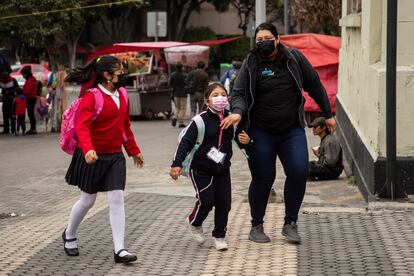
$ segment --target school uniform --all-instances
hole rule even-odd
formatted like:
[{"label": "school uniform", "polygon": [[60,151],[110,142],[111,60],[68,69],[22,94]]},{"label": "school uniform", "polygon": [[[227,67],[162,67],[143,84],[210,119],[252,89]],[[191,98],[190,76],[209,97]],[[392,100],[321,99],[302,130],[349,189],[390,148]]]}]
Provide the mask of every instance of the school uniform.
[{"label": "school uniform", "polygon": [[[222,136],[220,144],[220,117],[210,109],[200,114],[205,124],[205,133],[203,142],[195,153],[190,168],[190,177],[196,192],[196,196],[197,200],[192,212],[189,217],[190,224],[194,226],[201,226],[211,209],[215,206],[214,229],[212,233],[214,237],[219,238],[225,237],[229,211],[231,207],[231,184],[230,171],[232,152],[232,140],[234,136],[233,126],[222,130]],[[198,130],[195,122],[191,121],[184,131],[186,132],[179,141],[177,147],[173,160],[172,167],[182,167],[182,163],[190,150],[193,148],[196,142]],[[213,146],[226,155],[223,161],[218,163],[206,157]],[[225,112],[224,116],[229,115]]]},{"label": "school uniform", "polygon": [[[134,136],[130,128],[129,109],[123,96],[117,91],[113,94],[108,91],[102,86],[98,85],[100,91],[103,97],[103,108],[95,120],[92,119],[95,112],[95,95],[91,92],[87,92],[83,95],[79,108],[79,114],[77,115],[75,129],[78,142],[78,147],[75,152],[65,178],[68,184],[77,186],[83,191],[90,194],[104,191],[119,190],[124,190],[126,179],[126,165],[124,156],[122,152],[122,146],[125,147],[128,156],[134,156],[141,152],[135,141]],[[85,160],[84,155],[91,150],[96,150],[99,159],[93,164],[87,164]]]}]

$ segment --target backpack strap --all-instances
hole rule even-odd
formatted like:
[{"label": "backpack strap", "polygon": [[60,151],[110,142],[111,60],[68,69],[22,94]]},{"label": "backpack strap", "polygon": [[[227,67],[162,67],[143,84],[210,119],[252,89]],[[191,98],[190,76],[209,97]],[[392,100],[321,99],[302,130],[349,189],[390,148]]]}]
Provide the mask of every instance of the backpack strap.
[{"label": "backpack strap", "polygon": [[197,129],[198,131],[196,143],[197,145],[201,145],[203,142],[204,137],[205,133],[205,126],[203,118],[202,119],[201,115],[196,115],[192,120],[196,123]]},{"label": "backpack strap", "polygon": [[91,88],[86,91],[86,92],[90,92],[94,94],[95,98],[95,112],[92,118],[92,120],[95,120],[98,116],[102,110],[103,108],[103,104],[104,100],[102,95],[99,89],[97,88]]}]

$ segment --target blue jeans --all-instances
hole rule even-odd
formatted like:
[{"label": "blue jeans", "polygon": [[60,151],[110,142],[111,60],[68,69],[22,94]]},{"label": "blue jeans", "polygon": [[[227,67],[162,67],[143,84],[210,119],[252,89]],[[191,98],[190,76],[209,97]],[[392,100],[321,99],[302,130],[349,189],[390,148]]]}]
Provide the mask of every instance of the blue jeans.
[{"label": "blue jeans", "polygon": [[251,126],[248,131],[249,136],[253,139],[253,144],[246,149],[247,155],[249,156],[248,161],[252,179],[249,189],[249,200],[251,211],[252,221],[252,225],[256,226],[263,223],[263,219],[265,214],[269,195],[276,176],[276,159],[278,155],[283,166],[286,177],[284,189],[285,211],[285,223],[289,223],[297,220],[299,211],[305,194],[308,168],[308,155],[306,135],[304,129],[300,127],[295,127],[280,135],[275,135],[265,130]]}]

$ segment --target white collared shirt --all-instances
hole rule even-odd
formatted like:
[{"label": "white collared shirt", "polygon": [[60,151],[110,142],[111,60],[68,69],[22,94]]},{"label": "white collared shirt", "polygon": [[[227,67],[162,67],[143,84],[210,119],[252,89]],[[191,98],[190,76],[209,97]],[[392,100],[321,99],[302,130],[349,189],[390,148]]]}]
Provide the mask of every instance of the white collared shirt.
[{"label": "white collared shirt", "polygon": [[116,89],[114,93],[112,93],[105,88],[105,87],[100,84],[98,84],[98,87],[106,94],[110,96],[111,96],[111,97],[114,101],[118,108],[119,110],[120,106],[119,92]]}]

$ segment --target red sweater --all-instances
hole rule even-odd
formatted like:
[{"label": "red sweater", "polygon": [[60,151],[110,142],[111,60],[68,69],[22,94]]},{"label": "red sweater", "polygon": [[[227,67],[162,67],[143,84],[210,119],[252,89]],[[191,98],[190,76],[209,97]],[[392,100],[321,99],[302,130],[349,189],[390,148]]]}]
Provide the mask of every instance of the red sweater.
[{"label": "red sweater", "polygon": [[37,97],[37,80],[34,78],[36,77],[31,76],[25,83],[23,87],[23,93],[28,99]]},{"label": "red sweater", "polygon": [[15,115],[25,115],[26,111],[26,98],[24,96],[20,97],[19,95],[15,97]]},{"label": "red sweater", "polygon": [[[129,156],[137,155],[141,152],[135,141],[134,136],[130,128],[129,109],[129,105],[127,106],[121,94],[119,95],[120,99],[120,107],[119,109],[112,98],[101,91],[104,101],[102,110],[96,119],[92,121],[92,117],[95,112],[95,97],[93,93],[88,92],[83,96],[80,104],[76,121],[75,131],[79,141],[78,146],[85,155],[90,150],[94,150],[98,153],[117,153],[122,152],[122,146],[123,144]],[[124,132],[127,138],[124,142],[123,137]]]}]

